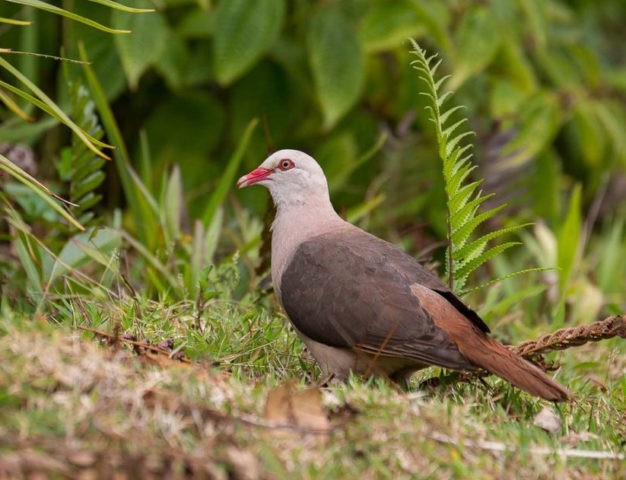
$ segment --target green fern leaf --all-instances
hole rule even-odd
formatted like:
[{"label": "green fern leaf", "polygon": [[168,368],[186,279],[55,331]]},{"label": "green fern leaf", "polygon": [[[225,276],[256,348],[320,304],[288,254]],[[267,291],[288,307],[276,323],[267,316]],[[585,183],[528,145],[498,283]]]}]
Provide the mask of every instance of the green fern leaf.
[{"label": "green fern leaf", "polygon": [[481,207],[493,194],[484,194],[480,189],[483,180],[469,180],[476,167],[472,162],[472,145],[466,142],[472,131],[465,131],[461,128],[468,122],[466,118],[456,119],[453,123],[447,124],[464,106],[446,106],[452,96],[452,91],[441,92],[449,78],[448,74],[436,80],[435,75],[442,62],[436,55],[427,56],[425,51],[415,42],[411,40],[413,48],[412,52],[416,58],[411,64],[418,71],[418,76],[426,85],[425,91],[421,92],[429,101],[426,109],[434,126],[442,168],[446,198],[448,226],[448,247],[445,253],[446,271],[449,285],[454,289],[461,290],[472,272],[501,253],[518,244],[518,242],[510,241],[489,247],[489,243],[527,226],[523,225],[502,228],[482,236],[476,235],[477,228],[501,211],[504,205],[481,211]]},{"label": "green fern leaf", "polygon": [[467,137],[473,135],[473,132],[464,132],[446,142],[445,149],[445,154],[448,158],[454,151],[462,140]]},{"label": "green fern leaf", "polygon": [[[466,198],[459,198],[459,202],[455,202],[456,198],[461,196],[456,196],[451,203],[455,207],[450,209],[453,212],[450,220],[452,225],[460,225],[465,223],[470,218],[474,216],[479,206],[487,199],[493,197],[494,194],[490,194],[485,196],[477,196],[470,200],[472,194],[464,196]],[[474,182],[462,188],[471,187],[472,192],[480,182]],[[460,200],[464,200],[462,204]]]},{"label": "green fern leaf", "polygon": [[455,197],[468,197],[468,199],[473,195],[478,187],[482,184],[482,179],[463,186],[461,185],[475,168],[474,166],[465,168],[450,176],[449,177],[449,181],[446,190],[449,195],[455,198],[451,198],[450,209],[452,211],[462,207],[464,203],[458,203]]},{"label": "green fern leaf", "polygon": [[457,250],[458,257],[462,259],[471,259],[475,258],[483,252],[489,242],[527,227],[532,224],[527,223],[503,228],[491,232],[472,241]]},{"label": "green fern leaf", "polygon": [[441,108],[448,99],[454,93],[450,91],[447,92],[445,92],[442,96],[438,98],[436,102],[438,107]]},{"label": "green fern leaf", "polygon": [[453,226],[451,238],[454,245],[458,248],[462,247],[467,241],[478,226],[494,216],[498,212],[506,205],[501,205],[476,215],[470,219],[457,226]]},{"label": "green fern leaf", "polygon": [[[452,125],[444,129],[442,133],[446,138],[450,138],[453,132],[457,129],[463,124],[467,122],[467,119],[463,118]],[[444,120],[441,119],[442,125],[444,121]],[[472,133],[468,132],[466,133],[470,134]]]},{"label": "green fern leaf", "polygon": [[[83,225],[88,225],[96,217],[91,210],[101,200],[102,196],[94,191],[102,184],[105,178],[103,167],[105,163],[104,159],[95,155],[77,136],[73,136],[71,146],[63,151],[59,169],[62,179],[69,183],[68,198],[75,205],[70,209]],[[72,117],[77,125],[93,138],[98,140],[104,135],[96,114],[94,104],[89,95],[88,91],[79,80],[70,82],[70,99],[72,110]]]},{"label": "green fern leaf", "polygon": [[452,108],[444,113],[443,112],[440,116],[440,121],[442,125],[445,124],[451,115],[460,110],[464,109],[464,106],[460,105]]},{"label": "green fern leaf", "polygon": [[482,253],[481,255],[458,266],[456,273],[457,276],[455,280],[455,284],[458,289],[463,289],[470,274],[478,268],[496,256],[502,253],[510,248],[521,244],[521,242],[512,241],[501,244],[495,246]]}]

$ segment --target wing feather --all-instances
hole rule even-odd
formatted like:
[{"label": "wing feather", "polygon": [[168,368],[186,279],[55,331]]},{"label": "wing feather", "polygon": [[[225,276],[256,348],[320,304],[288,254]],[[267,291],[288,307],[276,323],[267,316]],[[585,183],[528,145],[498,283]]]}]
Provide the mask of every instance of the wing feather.
[{"label": "wing feather", "polygon": [[320,235],[300,244],[284,272],[281,281],[281,301],[290,319],[298,330],[317,342],[340,348],[352,348],[376,355],[407,358],[448,368],[465,369],[474,367],[459,351],[456,345],[443,330],[436,325],[432,317],[411,289],[411,285],[417,282],[436,291],[448,292],[445,285],[412,258],[394,246],[360,230],[342,232]]}]

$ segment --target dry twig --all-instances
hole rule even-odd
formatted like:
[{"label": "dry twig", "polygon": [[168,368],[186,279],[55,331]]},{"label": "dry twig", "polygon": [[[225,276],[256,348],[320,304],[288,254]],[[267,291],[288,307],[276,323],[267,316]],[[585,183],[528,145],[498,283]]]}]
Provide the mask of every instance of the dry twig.
[{"label": "dry twig", "polygon": [[543,335],[539,339],[532,341],[528,341],[511,348],[515,353],[525,358],[531,358],[537,355],[553,351],[562,350],[582,345],[588,343],[616,337],[626,338],[626,315],[616,315],[591,324],[567,328],[563,328],[551,333]]}]

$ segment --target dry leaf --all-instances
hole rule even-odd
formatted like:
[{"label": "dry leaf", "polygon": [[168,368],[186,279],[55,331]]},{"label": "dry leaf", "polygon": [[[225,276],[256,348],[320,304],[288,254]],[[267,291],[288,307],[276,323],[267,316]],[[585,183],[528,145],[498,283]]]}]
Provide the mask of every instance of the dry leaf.
[{"label": "dry leaf", "polygon": [[320,389],[315,387],[297,391],[293,383],[287,383],[271,390],[268,394],[265,407],[265,416],[268,420],[281,425],[319,431],[325,431],[330,429],[330,424],[327,413],[322,403],[322,395]]},{"label": "dry leaf", "polygon": [[227,447],[225,453],[228,463],[232,470],[230,477],[239,480],[254,480],[263,478],[261,465],[255,456],[250,451],[241,449],[233,445]]},{"label": "dry leaf", "polygon": [[561,428],[561,420],[559,416],[552,410],[546,407],[544,407],[534,418],[533,424],[538,427],[553,435],[559,432]]}]

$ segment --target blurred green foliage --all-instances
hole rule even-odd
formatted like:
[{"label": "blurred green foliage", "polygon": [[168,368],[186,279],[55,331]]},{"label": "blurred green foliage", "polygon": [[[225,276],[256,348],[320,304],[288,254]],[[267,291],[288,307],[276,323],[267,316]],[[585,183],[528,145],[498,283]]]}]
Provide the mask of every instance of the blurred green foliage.
[{"label": "blurred green foliage", "polygon": [[[247,217],[246,208],[260,215],[267,209],[266,191],[251,188],[227,197],[223,173],[229,178],[260,163],[271,149],[298,148],[315,155],[327,172],[336,207],[377,233],[416,253],[446,236],[445,200],[436,140],[414,70],[410,66],[409,37],[443,58],[442,72],[452,74],[444,88],[456,90],[455,103],[465,106],[475,137],[476,178],[486,178],[481,188],[510,204],[498,222],[542,219],[541,232],[534,234],[539,267],[560,267],[558,285],[565,292],[582,268],[581,257],[594,231],[606,232],[613,252],[622,249],[626,191],[626,65],[622,29],[626,16],[626,3],[621,1],[509,0],[488,1],[438,0],[351,0],[318,2],[311,0],[136,0],[133,7],[155,8],[155,12],[138,14],[115,10],[94,2],[64,0],[64,9],[117,30],[132,30],[132,34],[111,35],[94,27],[11,2],[0,3],[0,17],[32,21],[30,27],[0,23],[1,46],[78,59],[81,43],[94,76],[85,79],[85,66],[26,55],[1,55],[70,112],[72,101],[68,80],[90,86],[101,117],[106,108],[115,120],[104,121],[105,139],[116,147],[116,162],[106,165],[107,179],[95,194],[104,196],[101,212],[124,211],[120,221],[128,234],[155,255],[148,263],[166,269],[168,256],[182,245],[190,259],[195,219],[201,220],[202,235],[218,230],[222,252],[238,248],[253,261],[261,225]],[[37,120],[28,122],[7,109],[0,109],[0,141],[32,146],[39,178],[63,194],[76,187],[64,187],[53,165],[64,165],[63,149],[72,143],[70,133],[17,97],[18,104]],[[595,284],[593,271],[601,260],[591,255],[584,278]],[[232,156],[247,132],[251,135],[241,158]],[[615,278],[624,278],[625,264],[617,262]],[[25,219],[30,223],[42,222],[35,209]],[[546,242],[555,244],[555,255],[546,255]],[[158,218],[161,206],[170,218]],[[250,129],[252,120],[259,119],[259,127]],[[603,269],[603,286],[610,284]]]}]

